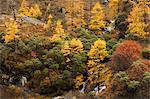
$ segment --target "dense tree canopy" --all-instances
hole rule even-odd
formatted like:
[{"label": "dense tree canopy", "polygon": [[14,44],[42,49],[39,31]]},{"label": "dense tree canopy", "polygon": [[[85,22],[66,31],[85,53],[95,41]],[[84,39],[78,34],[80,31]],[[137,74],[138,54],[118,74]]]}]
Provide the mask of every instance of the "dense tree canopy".
[{"label": "dense tree canopy", "polygon": [[[8,4],[11,9],[9,13],[3,13],[0,16],[0,86],[14,90],[15,98],[23,98],[23,92],[31,94],[34,93],[38,93],[40,98],[45,99],[45,97],[50,98],[54,96],[65,95],[63,96],[75,99],[77,98],[94,99],[96,98],[101,99],[117,99],[129,97],[134,98],[141,97],[144,99],[148,99],[149,95],[148,90],[150,79],[150,48],[149,44],[150,30],[150,3],[146,0],[106,0],[99,2],[99,0],[18,0],[5,0],[10,3]],[[7,96],[7,98],[12,98],[14,97]],[[6,91],[3,88],[2,91]],[[31,98],[32,95],[28,97]]]}]

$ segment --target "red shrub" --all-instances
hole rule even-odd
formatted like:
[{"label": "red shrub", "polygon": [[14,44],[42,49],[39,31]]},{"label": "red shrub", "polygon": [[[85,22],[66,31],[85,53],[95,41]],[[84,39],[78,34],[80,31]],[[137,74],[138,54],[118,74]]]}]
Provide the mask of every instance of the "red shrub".
[{"label": "red shrub", "polygon": [[129,67],[129,65],[130,67],[132,63],[140,58],[141,48],[141,46],[136,42],[131,40],[127,40],[125,41],[119,45],[118,46],[115,51],[112,58],[112,62],[114,66],[113,65],[113,69],[117,71],[124,70],[128,69]]}]

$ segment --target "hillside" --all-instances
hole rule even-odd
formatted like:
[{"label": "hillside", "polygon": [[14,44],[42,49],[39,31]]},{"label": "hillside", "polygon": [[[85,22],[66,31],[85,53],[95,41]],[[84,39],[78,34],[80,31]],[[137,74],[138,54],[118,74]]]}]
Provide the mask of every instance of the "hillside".
[{"label": "hillside", "polygon": [[0,0],[0,98],[3,99],[33,99],[100,99],[149,99],[150,95],[150,20],[150,4],[149,0]]}]

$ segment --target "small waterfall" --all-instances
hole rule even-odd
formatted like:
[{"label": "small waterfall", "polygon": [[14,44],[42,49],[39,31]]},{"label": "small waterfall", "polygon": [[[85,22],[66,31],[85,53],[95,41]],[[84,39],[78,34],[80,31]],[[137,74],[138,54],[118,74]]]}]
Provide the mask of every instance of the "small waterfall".
[{"label": "small waterfall", "polygon": [[106,86],[104,85],[105,86],[101,86],[99,92],[102,92],[105,88],[106,90]]},{"label": "small waterfall", "polygon": [[55,96],[57,97],[53,97],[52,99],[67,99],[63,96]]},{"label": "small waterfall", "polygon": [[85,89],[87,85],[88,80],[87,79],[84,83],[83,81],[83,86],[82,89],[78,92],[84,93]]},{"label": "small waterfall", "polygon": [[23,76],[22,76],[20,80],[22,86],[24,86],[27,82],[27,78]]},{"label": "small waterfall", "polygon": [[83,86],[81,90],[78,92],[84,93],[85,88],[86,84],[87,83],[83,82]]},{"label": "small waterfall", "polygon": [[102,92],[105,88],[106,90],[106,86],[104,85],[100,87],[98,84],[94,89],[93,93],[94,91],[96,96],[97,96],[99,92]]},{"label": "small waterfall", "polygon": [[99,92],[99,86],[97,86],[94,88],[94,90],[95,92],[97,96]]},{"label": "small waterfall", "polygon": [[109,20],[109,25],[105,27],[104,32],[103,30],[103,34],[108,33],[110,33],[115,27],[114,23],[116,22],[113,20]]},{"label": "small waterfall", "polygon": [[19,77],[20,78],[15,78],[15,76],[13,76],[11,77],[10,75],[9,79],[9,83],[12,84],[18,85],[25,86],[25,85],[27,82],[27,78],[23,76]]}]

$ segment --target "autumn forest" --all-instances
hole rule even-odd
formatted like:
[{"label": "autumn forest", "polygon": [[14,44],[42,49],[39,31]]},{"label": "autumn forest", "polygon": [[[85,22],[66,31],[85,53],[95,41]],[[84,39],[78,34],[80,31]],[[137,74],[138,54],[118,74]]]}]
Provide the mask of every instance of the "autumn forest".
[{"label": "autumn forest", "polygon": [[149,99],[150,95],[150,0],[0,0],[0,99]]}]

